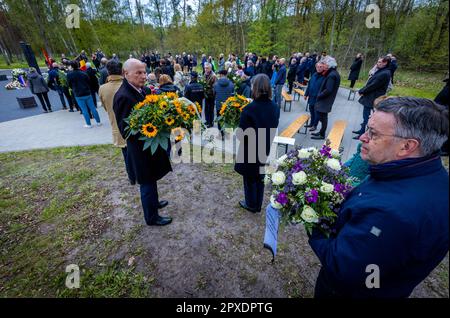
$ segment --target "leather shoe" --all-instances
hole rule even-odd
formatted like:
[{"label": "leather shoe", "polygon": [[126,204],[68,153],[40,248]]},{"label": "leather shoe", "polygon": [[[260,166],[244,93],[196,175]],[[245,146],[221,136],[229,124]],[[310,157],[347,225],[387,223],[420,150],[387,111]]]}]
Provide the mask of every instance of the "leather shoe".
[{"label": "leather shoe", "polygon": [[262,210],[260,209],[256,209],[248,207],[245,201],[239,201],[239,205],[243,208],[253,213],[259,212]]},{"label": "leather shoe", "polygon": [[315,136],[320,136],[320,132],[316,132],[318,133],[313,133],[310,135]]},{"label": "leather shoe", "polygon": [[316,135],[315,135],[311,137],[311,139],[318,140],[323,140],[326,138],[324,136]]},{"label": "leather shoe", "polygon": [[164,200],[160,201],[159,200],[158,209],[161,209],[167,206],[168,205],[168,201]]},{"label": "leather shoe", "polygon": [[307,128],[314,127],[312,125],[308,124],[303,126]]},{"label": "leather shoe", "polygon": [[170,217],[163,217],[158,215],[155,221],[146,224],[149,225],[162,226],[170,224],[172,222],[172,218]]}]

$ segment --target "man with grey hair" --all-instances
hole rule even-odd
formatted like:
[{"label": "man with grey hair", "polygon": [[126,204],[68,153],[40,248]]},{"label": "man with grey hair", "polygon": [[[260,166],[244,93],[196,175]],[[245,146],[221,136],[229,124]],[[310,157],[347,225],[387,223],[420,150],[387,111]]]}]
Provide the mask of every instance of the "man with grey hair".
[{"label": "man with grey hair", "polygon": [[318,117],[318,119],[321,123],[321,127],[320,131],[316,133],[312,133],[311,139],[316,139],[320,140],[325,139],[326,131],[328,124],[328,113],[330,113],[338,91],[340,84],[340,76],[337,70],[337,62],[333,57],[329,56],[324,56],[319,63],[322,65],[322,76],[325,77],[322,83],[318,94],[316,100],[314,107]]},{"label": "man with grey hair", "polygon": [[[108,62],[108,60],[104,57],[100,60],[99,75],[100,73],[99,80],[99,85],[102,85],[106,83],[108,75],[108,71],[107,70],[106,65]],[[119,62],[115,60],[114,60],[117,64]]]},{"label": "man with grey hair", "polygon": [[213,126],[214,122],[214,115],[215,95],[213,87],[217,80],[215,73],[212,70],[212,65],[206,61],[204,64],[204,80],[206,84],[204,93],[205,95],[205,107],[204,111],[206,126],[209,128]]},{"label": "man with grey hair", "polygon": [[439,154],[439,150],[449,133],[448,109],[428,99],[408,97],[394,97],[383,100],[375,105],[375,111],[369,119],[366,132],[359,138],[362,143],[361,158],[369,163],[369,176],[359,185],[351,191],[341,206],[335,228],[335,233],[328,238],[314,230],[308,241],[322,264],[315,290],[315,297],[362,297],[407,298],[416,286],[443,260],[449,249],[449,176],[442,164]]},{"label": "man with grey hair", "polygon": [[172,218],[159,216],[158,210],[168,205],[168,201],[159,201],[158,196],[157,182],[172,170],[169,158],[168,152],[159,146],[152,155],[150,147],[144,151],[144,141],[140,140],[138,135],[131,135],[127,137],[127,124],[125,120],[130,114],[136,104],[143,101],[147,92],[143,90],[144,85],[146,81],[146,64],[136,59],[132,58],[127,60],[123,66],[123,74],[124,78],[122,84],[115,95],[113,102],[113,108],[117,123],[118,128],[123,138],[126,139],[127,148],[126,159],[128,167],[134,174],[135,180],[140,186],[141,201],[144,212],[144,217],[147,225],[166,225],[172,222]]},{"label": "man with grey hair", "polygon": [[[285,59],[281,58],[279,61],[279,67],[277,75],[275,79],[274,85],[275,85],[274,97],[273,101],[281,108],[281,97],[282,89],[285,83],[287,74],[285,63]],[[277,64],[276,62],[275,65]]]}]

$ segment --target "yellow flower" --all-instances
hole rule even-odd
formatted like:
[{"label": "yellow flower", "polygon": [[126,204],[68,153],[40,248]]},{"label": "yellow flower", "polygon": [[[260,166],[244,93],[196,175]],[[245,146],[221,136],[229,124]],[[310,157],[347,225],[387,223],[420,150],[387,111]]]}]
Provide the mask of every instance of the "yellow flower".
[{"label": "yellow flower", "polygon": [[179,127],[172,129],[172,134],[175,134],[176,135],[175,140],[176,142],[180,141],[184,138],[184,134],[182,129]]},{"label": "yellow flower", "polygon": [[221,115],[223,115],[227,108],[226,104],[224,103],[221,108],[220,112],[218,113]]},{"label": "yellow flower", "polygon": [[166,96],[170,99],[174,99],[178,98],[178,97],[177,93],[172,92],[168,92],[167,94],[166,92]]},{"label": "yellow flower", "polygon": [[142,108],[145,104],[144,100],[143,102],[141,102],[135,105],[134,109],[138,110],[138,109]]},{"label": "yellow flower", "polygon": [[153,95],[147,95],[145,99],[146,101],[150,103],[154,103],[158,102],[159,98],[159,96],[157,95],[151,94]]},{"label": "yellow flower", "polygon": [[190,115],[195,115],[196,113],[194,106],[190,105],[187,107],[187,110],[192,114]]},{"label": "yellow flower", "polygon": [[167,118],[165,122],[166,122],[166,124],[170,126],[174,124],[175,120],[171,117],[170,117],[168,118]]},{"label": "yellow flower", "polygon": [[182,116],[185,121],[189,120],[190,116],[190,115],[186,113],[185,112]]},{"label": "yellow flower", "polygon": [[203,112],[202,111],[202,109],[199,103],[197,102],[195,102],[195,104],[199,113]]},{"label": "yellow flower", "polygon": [[238,103],[234,103],[231,105],[237,108],[242,106]]},{"label": "yellow flower", "polygon": [[181,108],[182,107],[182,103],[178,101],[174,101],[173,103],[176,108]]},{"label": "yellow flower", "polygon": [[151,138],[156,136],[158,132],[157,128],[152,124],[150,123],[143,125],[141,129],[141,132],[143,135],[148,137]]},{"label": "yellow flower", "polygon": [[238,95],[238,98],[242,100],[243,101],[247,101],[247,100],[244,96],[240,95]]},{"label": "yellow flower", "polygon": [[167,109],[168,105],[167,102],[163,101],[164,102],[160,102],[159,105],[160,109],[163,110]]}]

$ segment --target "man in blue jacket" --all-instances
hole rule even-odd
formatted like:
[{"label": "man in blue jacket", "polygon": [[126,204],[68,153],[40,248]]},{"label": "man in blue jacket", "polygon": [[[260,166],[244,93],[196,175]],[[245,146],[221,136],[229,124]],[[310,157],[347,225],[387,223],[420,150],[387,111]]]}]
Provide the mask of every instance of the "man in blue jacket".
[{"label": "man in blue jacket", "polygon": [[367,130],[361,137],[361,158],[369,163],[370,175],[350,193],[342,205],[336,226],[337,234],[327,238],[315,230],[310,237],[309,243],[321,262],[322,266],[316,284],[315,297],[322,298],[338,297],[363,298],[375,297],[402,298],[408,297],[416,286],[442,261],[449,249],[449,177],[441,162],[439,150],[449,133],[448,109],[428,99],[405,97],[398,97],[384,100],[377,104],[368,124]]},{"label": "man in blue jacket", "polygon": [[280,65],[274,85],[275,85],[275,89],[274,100],[273,100],[281,109],[281,96],[283,85],[285,84],[286,78],[286,71],[285,60],[286,59],[282,58],[279,61],[279,65]]}]

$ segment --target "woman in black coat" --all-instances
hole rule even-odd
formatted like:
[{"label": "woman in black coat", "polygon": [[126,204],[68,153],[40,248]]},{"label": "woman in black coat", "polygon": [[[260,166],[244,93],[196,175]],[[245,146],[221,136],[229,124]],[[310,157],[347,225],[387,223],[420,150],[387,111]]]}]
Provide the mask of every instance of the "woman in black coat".
[{"label": "woman in black coat", "polygon": [[363,58],[361,53],[358,53],[355,59],[350,68],[350,72],[348,78],[351,82],[349,87],[353,89],[354,86],[356,81],[358,80],[360,71],[362,66]]},{"label": "woman in black coat", "polygon": [[[253,78],[252,91],[252,97],[254,100],[243,109],[240,119],[239,129],[237,131],[237,137],[240,142],[235,165],[235,171],[243,176],[245,200],[239,202],[241,207],[253,213],[261,211],[263,201],[264,189],[264,174],[263,170],[266,163],[279,121],[280,109],[272,100],[272,91],[269,77],[265,74],[258,74]],[[265,137],[261,138],[265,143],[260,144],[258,134],[262,132],[259,128],[265,129]],[[259,146],[265,146],[265,151],[263,155],[259,155]]]},{"label": "woman in black coat", "polygon": [[293,82],[295,81],[297,69],[297,60],[294,58],[292,58],[291,62],[287,76],[288,83],[289,87],[289,89],[288,93],[291,94],[292,94]]}]

